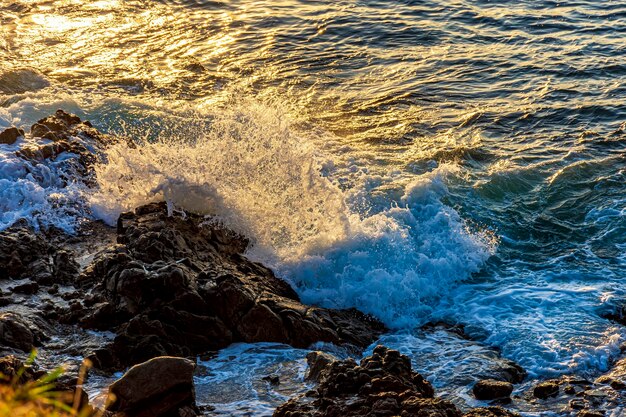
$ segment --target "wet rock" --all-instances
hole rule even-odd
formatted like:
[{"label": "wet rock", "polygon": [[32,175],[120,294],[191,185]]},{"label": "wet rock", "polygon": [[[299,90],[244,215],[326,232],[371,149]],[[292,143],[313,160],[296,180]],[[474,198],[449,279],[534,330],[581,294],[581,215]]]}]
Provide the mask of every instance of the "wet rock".
[{"label": "wet rock", "polygon": [[513,390],[513,385],[508,382],[490,379],[488,380],[481,380],[475,384],[472,391],[476,399],[481,400],[491,400],[504,398],[508,398],[511,394]]},{"label": "wet rock", "polygon": [[32,137],[42,139],[37,143],[25,147],[17,151],[16,155],[35,164],[48,159],[55,159],[62,154],[73,154],[73,158],[66,158],[63,163],[70,164],[77,176],[72,179],[79,178],[86,184],[90,186],[95,184],[94,178],[93,165],[99,158],[97,150],[101,149],[119,140],[114,137],[100,133],[88,122],[84,122],[77,116],[58,109],[55,114],[40,120],[32,126],[30,132]]},{"label": "wet rock", "polygon": [[48,339],[49,325],[44,320],[39,317],[32,315],[25,317],[13,312],[0,313],[0,347],[2,345],[20,350],[24,352],[30,352],[34,347],[39,345],[44,341]]},{"label": "wet rock", "polygon": [[39,286],[40,285],[35,282],[28,282],[16,286],[12,288],[12,291],[16,293],[25,294],[29,295],[36,294],[39,290]]},{"label": "wet rock", "polygon": [[315,381],[320,382],[323,377],[325,376],[324,372],[332,362],[338,360],[333,356],[327,353],[318,351],[314,351],[308,353],[306,357],[308,366],[308,370],[307,374],[306,379]]},{"label": "wet rock", "polygon": [[19,129],[15,127],[11,127],[0,132],[0,144],[6,144],[10,145],[16,142],[19,137],[23,137],[25,133],[22,129]]},{"label": "wet rock", "polygon": [[516,413],[506,410],[500,407],[486,407],[482,408],[476,408],[471,410],[462,417],[520,417],[520,415]]},{"label": "wet rock", "polygon": [[279,407],[274,413],[274,417],[291,416],[344,416],[381,416],[388,415],[444,417],[461,417],[462,413],[450,402],[435,398],[433,388],[421,375],[412,371],[409,358],[383,346],[377,346],[372,355],[363,359],[359,365],[354,360],[332,361],[327,364],[317,389],[307,395],[294,398]]},{"label": "wet rock", "polygon": [[546,381],[536,385],[533,391],[533,395],[537,398],[542,399],[546,399],[550,397],[556,397],[559,393],[559,385],[557,381]]},{"label": "wet rock", "polygon": [[588,406],[588,402],[581,398],[575,398],[569,401],[569,407],[573,410],[581,410],[587,407]]},{"label": "wet rock", "polygon": [[39,236],[30,229],[18,226],[0,232],[0,278],[7,279],[18,279],[26,277],[32,272],[31,264],[41,258],[48,255],[49,246],[43,237]]},{"label": "wet rock", "polygon": [[[78,274],[79,266],[75,261],[72,253],[62,249],[51,242],[51,238],[42,233],[36,233],[30,228],[21,224],[17,224],[12,227],[0,232],[0,279],[21,279],[28,278],[39,285],[67,284],[72,283]],[[32,284],[30,290],[35,290]],[[25,286],[23,290],[28,290]]]},{"label": "wet rock", "polygon": [[[19,359],[13,355],[10,355],[0,358],[0,375],[5,378],[0,377],[0,383],[12,383],[16,378],[18,383],[24,383],[38,378],[40,374],[31,366],[27,366]],[[21,376],[17,376],[21,373]]]},{"label": "wet rock", "polygon": [[589,410],[581,410],[577,415],[577,417],[605,417],[605,413],[601,411]]},{"label": "wet rock", "polygon": [[525,370],[518,364],[510,360],[502,358],[498,358],[497,367],[494,371],[498,375],[496,376],[500,378],[504,381],[515,384],[516,383],[521,383],[526,378],[527,374]]},{"label": "wet rock", "polygon": [[134,212],[121,215],[118,222],[118,243],[100,255],[85,271],[79,281],[103,302],[87,307],[87,314],[80,322],[86,327],[114,331],[119,335],[111,344],[91,357],[98,366],[108,368],[122,367],[160,355],[186,356],[223,348],[233,342],[277,342],[303,348],[320,341],[365,347],[385,329],[381,323],[354,310],[332,310],[306,306],[300,303],[297,295],[286,282],[276,277],[272,271],[260,264],[252,262],[242,255],[248,244],[248,240],[216,224],[208,224],[203,217],[192,214],[169,213],[165,203],[155,203],[138,208]]},{"label": "wet rock", "polygon": [[269,375],[264,377],[263,376],[262,380],[265,381],[274,386],[276,386],[280,385],[280,377],[277,375]]},{"label": "wet rock", "polygon": [[626,389],[626,358],[621,358],[623,359],[617,361],[613,366],[610,371],[596,379],[595,383],[599,384],[610,385],[613,389],[618,390],[622,390]]},{"label": "wet rock", "polygon": [[21,350],[25,352],[29,352],[34,348],[35,342],[35,337],[25,321],[15,314],[11,313],[5,313],[0,315],[0,341],[3,345]]},{"label": "wet rock", "polygon": [[35,123],[31,128],[31,135],[34,137],[44,137],[50,133],[57,133],[53,136],[57,138],[66,138],[68,135],[68,130],[73,127],[82,123],[82,122],[78,116],[68,113],[62,110],[57,110],[55,114],[42,119]]},{"label": "wet rock", "polygon": [[178,415],[182,412],[187,414],[191,411],[194,416],[198,414],[195,404],[195,392],[193,384],[193,373],[196,365],[191,361],[183,358],[167,357],[158,357],[141,364],[133,366],[123,377],[112,384],[109,389],[109,393],[113,395],[114,401],[107,410],[122,413],[127,417],[155,417],[173,415]]}]

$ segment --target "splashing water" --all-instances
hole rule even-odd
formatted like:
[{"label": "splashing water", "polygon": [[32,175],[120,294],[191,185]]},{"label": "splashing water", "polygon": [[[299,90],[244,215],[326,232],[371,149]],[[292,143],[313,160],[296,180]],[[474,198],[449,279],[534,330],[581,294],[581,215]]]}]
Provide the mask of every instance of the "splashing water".
[{"label": "splashing water", "polygon": [[273,266],[281,276],[290,279],[306,302],[337,308],[356,307],[379,318],[392,327],[414,326],[426,320],[433,303],[456,283],[479,269],[495,247],[480,234],[471,234],[456,211],[440,202],[447,192],[443,179],[445,169],[423,176],[407,185],[398,204],[371,215],[363,215],[350,209],[349,202],[358,190],[342,191],[329,177],[322,174],[324,164],[307,138],[293,129],[285,115],[276,107],[250,101],[221,113],[203,135],[186,141],[158,141],[130,149],[125,145],[116,145],[106,152],[106,162],[96,167],[99,191],[90,197],[93,212],[110,223],[115,221],[119,213],[152,201],[166,200],[183,209],[214,215],[230,227],[255,239],[249,255]]}]

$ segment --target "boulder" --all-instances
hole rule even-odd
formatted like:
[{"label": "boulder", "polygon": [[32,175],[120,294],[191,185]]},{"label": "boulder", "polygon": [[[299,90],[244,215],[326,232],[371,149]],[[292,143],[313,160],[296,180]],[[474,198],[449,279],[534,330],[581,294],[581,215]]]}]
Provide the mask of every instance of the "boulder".
[{"label": "boulder", "polygon": [[196,214],[169,213],[166,203],[152,203],[120,216],[117,229],[117,243],[99,256],[81,275],[79,282],[102,302],[86,307],[85,316],[79,320],[84,327],[115,331],[118,335],[112,344],[94,353],[91,358],[97,367],[116,369],[162,355],[187,356],[223,348],[234,342],[277,342],[305,348],[318,341],[365,347],[386,329],[381,323],[355,310],[332,310],[303,305],[289,284],[275,276],[271,270],[246,258],[243,254],[249,243],[247,239]]},{"label": "boulder", "polygon": [[476,399],[481,400],[491,400],[504,398],[508,398],[511,394],[513,390],[513,385],[509,382],[490,379],[486,380],[481,380],[475,384],[472,391]]},{"label": "boulder", "polygon": [[6,346],[18,349],[25,352],[29,352],[34,348],[36,339],[33,333],[26,322],[19,316],[13,313],[4,313],[0,315],[0,343]]},{"label": "boulder", "polygon": [[139,365],[135,365],[109,387],[110,403],[106,410],[121,413],[127,417],[156,417],[174,415],[181,410],[196,410],[195,399],[195,392],[193,384],[194,362],[184,358],[168,357],[157,357]]},{"label": "boulder", "polygon": [[550,397],[556,397],[559,393],[559,383],[556,381],[545,381],[538,384],[534,387],[533,392],[534,397],[541,399],[546,399]]},{"label": "boulder", "polygon": [[0,144],[6,144],[10,145],[16,142],[19,137],[23,137],[25,133],[22,129],[19,129],[15,127],[10,127],[1,132],[0,133]]},{"label": "boulder", "polygon": [[325,360],[330,358],[317,354],[310,356],[310,364],[321,368],[321,360],[326,362],[325,369],[314,373],[322,376],[316,390],[290,400],[275,411],[274,417],[291,416],[315,416],[319,417],[332,416],[383,416],[410,415],[436,417],[461,417],[462,413],[454,404],[434,397],[434,391],[431,385],[419,374],[413,371],[408,357],[383,346],[377,346],[372,355],[365,358],[358,364],[352,359],[342,360]]},{"label": "boulder", "polygon": [[26,294],[29,295],[36,294],[39,290],[39,285],[35,282],[30,281],[28,282],[17,285],[11,289],[14,293]]}]

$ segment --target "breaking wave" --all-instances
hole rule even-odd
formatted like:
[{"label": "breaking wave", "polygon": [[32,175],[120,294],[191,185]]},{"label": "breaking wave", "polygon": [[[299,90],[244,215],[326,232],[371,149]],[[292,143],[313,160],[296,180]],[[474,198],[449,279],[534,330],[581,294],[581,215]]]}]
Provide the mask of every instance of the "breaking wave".
[{"label": "breaking wave", "polygon": [[332,307],[356,307],[381,319],[390,327],[398,328],[416,325],[423,321],[435,302],[457,282],[478,271],[495,247],[487,235],[471,232],[457,212],[442,202],[447,192],[445,177],[449,169],[443,166],[428,174],[407,181],[400,199],[386,199],[387,207],[365,212],[352,207],[369,179],[365,173],[351,189],[344,190],[333,180],[332,161],[325,161],[306,135],[294,128],[279,107],[249,101],[212,116],[210,127],[193,137],[148,141],[132,149],[123,144],[112,147],[106,153],[106,162],[95,167],[100,190],[89,197],[92,210],[96,216],[112,224],[121,212],[152,201],[165,200],[180,209],[215,215],[229,227],[252,238],[253,242],[248,255],[269,264],[282,276],[291,281],[305,302]]}]

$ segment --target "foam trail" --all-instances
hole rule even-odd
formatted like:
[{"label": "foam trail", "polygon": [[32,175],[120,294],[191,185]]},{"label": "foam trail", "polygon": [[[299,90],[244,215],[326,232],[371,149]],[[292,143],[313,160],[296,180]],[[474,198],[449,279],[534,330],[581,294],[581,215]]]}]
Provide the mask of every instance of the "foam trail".
[{"label": "foam trail", "polygon": [[132,150],[121,144],[108,150],[105,163],[95,167],[100,190],[90,198],[93,212],[110,223],[114,222],[120,212],[148,202],[165,199],[186,210],[216,215],[230,227],[253,238],[255,242],[249,255],[272,265],[280,275],[292,281],[306,302],[335,307],[357,307],[380,318],[393,328],[417,325],[430,310],[430,306],[456,282],[479,270],[493,249],[480,236],[470,233],[458,213],[440,201],[447,191],[442,170],[417,179],[408,185],[398,205],[363,218],[347,204],[354,193],[341,191],[330,179],[321,174],[323,162],[307,138],[295,131],[279,108],[256,102],[247,102],[240,106],[234,106],[214,119],[209,129],[193,139],[147,143]]}]

